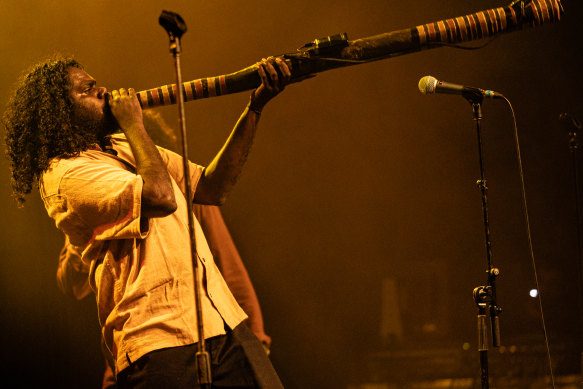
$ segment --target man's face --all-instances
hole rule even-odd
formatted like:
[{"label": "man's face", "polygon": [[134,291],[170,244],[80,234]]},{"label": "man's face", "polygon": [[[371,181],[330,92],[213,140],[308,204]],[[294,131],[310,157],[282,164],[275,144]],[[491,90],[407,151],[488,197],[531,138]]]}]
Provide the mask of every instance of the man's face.
[{"label": "man's face", "polygon": [[107,88],[97,87],[95,79],[88,74],[83,70],[72,66],[69,70],[69,75],[72,85],[70,96],[74,105],[73,116],[73,124],[82,131],[91,133],[99,138],[115,132],[116,128],[115,121],[108,108],[106,97]]}]

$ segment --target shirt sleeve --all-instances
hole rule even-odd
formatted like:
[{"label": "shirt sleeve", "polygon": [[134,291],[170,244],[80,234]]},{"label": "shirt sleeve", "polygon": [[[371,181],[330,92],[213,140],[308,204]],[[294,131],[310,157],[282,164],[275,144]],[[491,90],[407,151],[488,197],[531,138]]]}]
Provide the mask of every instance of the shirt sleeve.
[{"label": "shirt sleeve", "polygon": [[[186,196],[183,162],[182,156],[169,150],[159,147],[160,154],[168,169],[169,173],[175,181],[180,189],[183,195]],[[196,188],[204,170],[204,167],[193,163],[189,161],[190,181],[193,197],[196,190]],[[191,202],[194,198],[190,198]]]},{"label": "shirt sleeve", "polygon": [[75,247],[71,244],[65,235],[65,242],[59,256],[59,261],[57,271],[57,284],[61,292],[78,300],[82,299],[91,293],[88,276],[90,267],[81,260],[81,255]]},{"label": "shirt sleeve", "polygon": [[79,247],[84,247],[97,240],[145,238],[147,234],[147,220],[141,221],[141,197],[143,182],[141,176],[117,166],[88,158],[80,157],[72,161],[68,159],[67,166],[69,167],[59,180],[58,191],[44,200],[50,215],[55,221],[58,228],[68,235],[72,244]]}]

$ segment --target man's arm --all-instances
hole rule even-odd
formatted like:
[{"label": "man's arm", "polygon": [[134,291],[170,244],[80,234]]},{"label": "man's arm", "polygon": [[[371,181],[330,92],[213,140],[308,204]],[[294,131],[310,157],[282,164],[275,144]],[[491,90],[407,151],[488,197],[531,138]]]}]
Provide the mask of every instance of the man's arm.
[{"label": "man's arm", "polygon": [[282,77],[278,77],[278,73],[269,61],[264,59],[258,63],[259,73],[262,83],[252,94],[250,102],[239,119],[223,147],[205,170],[199,182],[194,195],[194,201],[201,204],[220,205],[224,203],[228,194],[235,184],[240,174],[252,146],[261,112],[266,103],[282,91],[291,78],[291,73],[287,63],[278,58],[275,62],[278,66]]},{"label": "man's arm", "polygon": [[133,88],[128,91],[124,89],[111,91],[110,108],[121,129],[126,135],[136,162],[137,173],[142,177],[143,183],[141,202],[141,217],[163,217],[173,213],[177,207],[171,180],[166,167],[156,147],[144,128],[142,116],[142,111]]},{"label": "man's arm", "polygon": [[257,295],[247,270],[237,249],[222,215],[219,207],[194,204],[194,213],[199,221],[216,264],[237,302],[248,316],[247,324],[251,330],[268,350],[271,344],[271,338],[265,333],[262,313]]}]

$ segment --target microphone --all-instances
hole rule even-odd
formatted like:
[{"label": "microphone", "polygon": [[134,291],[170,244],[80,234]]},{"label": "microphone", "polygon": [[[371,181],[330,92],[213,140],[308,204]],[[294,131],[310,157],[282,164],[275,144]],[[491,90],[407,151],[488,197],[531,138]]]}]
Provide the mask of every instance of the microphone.
[{"label": "microphone", "polygon": [[484,97],[492,99],[501,99],[505,97],[501,94],[490,90],[485,90],[478,88],[460,85],[437,80],[437,79],[431,76],[426,76],[421,78],[418,84],[418,87],[421,93],[426,94],[440,93],[460,95],[469,100],[478,98],[479,99]]}]

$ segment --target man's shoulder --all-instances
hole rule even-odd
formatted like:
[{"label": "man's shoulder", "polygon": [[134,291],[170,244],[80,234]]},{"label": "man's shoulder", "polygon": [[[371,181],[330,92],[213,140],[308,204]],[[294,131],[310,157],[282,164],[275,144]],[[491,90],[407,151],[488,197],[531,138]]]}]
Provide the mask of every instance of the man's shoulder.
[{"label": "man's shoulder", "polygon": [[89,149],[84,151],[83,151],[76,155],[68,158],[62,157],[56,158],[51,161],[48,168],[44,173],[57,174],[60,172],[66,171],[73,167],[84,164],[89,162],[103,159],[103,151]]},{"label": "man's shoulder", "polygon": [[39,180],[39,187],[42,198],[58,192],[58,188],[63,177],[75,164],[78,157],[73,157],[71,158],[56,158],[51,161],[48,168],[43,172]]},{"label": "man's shoulder", "polygon": [[62,176],[70,169],[76,165],[84,163],[87,159],[84,152],[72,157],[66,158],[56,158],[51,161],[48,168],[43,172],[42,177]]},{"label": "man's shoulder", "polygon": [[103,155],[104,153],[98,150],[90,150],[92,149],[81,152],[75,156],[67,158],[56,158],[51,161],[48,168],[43,172],[40,178],[40,184],[46,189],[53,188],[57,188],[65,175],[72,171],[82,169],[88,165],[99,164],[103,163],[104,161]]}]

